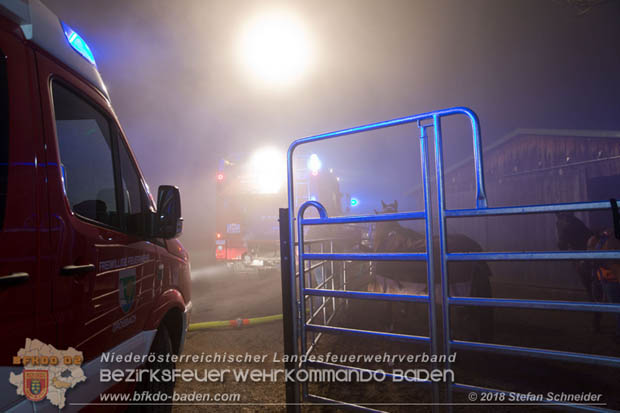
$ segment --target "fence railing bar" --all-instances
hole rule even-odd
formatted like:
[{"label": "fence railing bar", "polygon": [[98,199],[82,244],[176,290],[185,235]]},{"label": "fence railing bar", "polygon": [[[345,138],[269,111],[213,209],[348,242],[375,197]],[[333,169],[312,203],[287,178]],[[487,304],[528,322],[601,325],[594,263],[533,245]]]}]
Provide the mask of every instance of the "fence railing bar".
[{"label": "fence railing bar", "polygon": [[426,218],[425,212],[421,211],[415,211],[417,212],[390,213],[375,215],[366,215],[342,217],[320,218],[308,218],[301,221],[303,225],[326,225],[335,224],[358,223],[381,222],[408,220],[417,220]]},{"label": "fence railing bar", "polygon": [[319,306],[307,320],[306,322],[309,323],[311,323],[318,314],[327,304],[330,300],[331,299],[336,299],[332,297],[329,297],[329,298]]},{"label": "fence railing bar", "polygon": [[358,411],[362,411],[380,413],[389,413],[382,410],[378,410],[362,406],[335,400],[328,398],[312,394],[307,394],[307,400],[317,404],[328,404],[337,406],[344,409]]},{"label": "fence railing bar", "polygon": [[[320,262],[312,265],[309,267],[305,268],[305,270],[306,272],[311,271],[317,268],[326,263],[328,262],[324,260]],[[298,276],[301,274],[298,272],[297,271],[296,276]]]},{"label": "fence railing bar", "polygon": [[448,261],[553,261],[576,260],[620,260],[620,251],[606,251],[596,250],[594,251],[575,251],[567,252],[563,251],[547,252],[542,251],[532,252],[495,252],[481,253],[477,252],[463,253],[447,253],[446,257]]},{"label": "fence railing bar", "polygon": [[599,312],[616,313],[620,313],[620,304],[605,304],[586,302],[554,301],[536,300],[506,299],[497,299],[473,297],[448,297],[448,303],[452,305],[513,308],[541,309],[579,311]]},{"label": "fence railing bar", "polygon": [[[459,114],[463,114],[469,116],[474,116],[472,111],[465,107],[451,107],[453,108],[444,109],[390,120],[336,131],[307,137],[298,139],[290,144],[287,157],[290,165],[292,165],[294,151],[297,146],[304,144],[353,134],[401,125],[414,122],[431,119],[435,116],[446,116]],[[289,178],[292,178],[292,168],[288,167]],[[292,186],[293,179],[288,180]],[[289,189],[289,194],[293,193]]]},{"label": "fence railing bar", "polygon": [[348,298],[368,300],[388,301],[407,302],[429,303],[429,299],[428,295],[407,295],[401,294],[379,293],[365,292],[361,291],[316,289],[305,288],[303,292],[304,295],[319,296],[325,296],[341,298]]},{"label": "fence railing bar", "polygon": [[310,355],[318,343],[323,334],[324,333],[317,333],[311,345],[308,348],[305,354],[306,354],[306,358]]},{"label": "fence railing bar", "polygon": [[322,282],[315,287],[317,289],[322,289],[322,287],[330,281],[333,280],[334,276],[332,275],[331,275]]},{"label": "fence railing bar", "polygon": [[[322,303],[320,307],[316,309],[316,310],[306,321],[306,323],[311,323],[318,314],[323,308],[325,306],[329,305],[329,303],[333,301],[335,302],[336,297],[329,297],[324,301],[326,302]],[[329,325],[329,324],[339,309],[340,309],[341,305],[339,305],[331,314],[328,320],[327,319],[325,325]],[[311,297],[306,297],[306,299],[310,298]]]},{"label": "fence railing bar", "polygon": [[[315,244],[325,242],[332,240],[332,238],[322,238],[318,239],[318,238],[316,239],[304,240],[304,245],[311,244]],[[297,246],[299,245],[298,241],[295,241],[294,245]]]},{"label": "fence railing bar", "polygon": [[531,357],[545,359],[574,362],[595,365],[602,365],[614,367],[620,367],[620,358],[600,355],[593,355],[555,350],[541,349],[530,347],[524,347],[505,345],[481,343],[475,342],[455,340],[451,340],[451,347],[458,349],[469,350],[502,354]]},{"label": "fence railing bar", "polygon": [[427,255],[424,251],[419,253],[331,253],[333,254],[325,253],[304,253],[301,259],[304,260],[325,260],[348,261],[423,261],[427,260]]},{"label": "fence railing bar", "polygon": [[[310,346],[307,350],[305,354],[307,358],[312,352],[318,343],[323,334],[324,333],[318,333],[315,338],[312,342],[311,346]],[[330,317],[327,324],[329,324],[334,317],[342,307],[344,305],[340,304],[337,308],[336,310]]]},{"label": "fence railing bar", "polygon": [[305,330],[315,332],[323,332],[333,334],[346,334],[387,339],[393,341],[405,342],[408,343],[415,342],[430,343],[430,337],[400,334],[366,330],[345,328],[344,327],[324,326],[313,324],[305,324]]},{"label": "fence railing bar", "polygon": [[609,201],[598,201],[596,202],[583,202],[554,204],[529,205],[505,207],[497,207],[474,209],[449,209],[444,211],[446,217],[465,217],[486,216],[509,215],[515,215],[545,213],[568,211],[582,211],[605,210],[609,209],[610,205]]}]

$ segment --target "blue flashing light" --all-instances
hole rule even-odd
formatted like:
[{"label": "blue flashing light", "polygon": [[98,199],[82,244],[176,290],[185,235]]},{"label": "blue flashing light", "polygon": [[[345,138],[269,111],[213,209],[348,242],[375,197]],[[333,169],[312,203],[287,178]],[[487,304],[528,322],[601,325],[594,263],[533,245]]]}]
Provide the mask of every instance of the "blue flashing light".
[{"label": "blue flashing light", "polygon": [[92,65],[97,66],[93,55],[89,47],[85,41],[81,37],[78,33],[77,33],[70,27],[61,21],[62,26],[66,37],[69,43],[73,49],[77,51],[80,55],[90,62]]},{"label": "blue flashing light", "polygon": [[350,203],[350,204],[352,207],[356,207],[359,203],[359,200],[356,198],[351,198]]}]

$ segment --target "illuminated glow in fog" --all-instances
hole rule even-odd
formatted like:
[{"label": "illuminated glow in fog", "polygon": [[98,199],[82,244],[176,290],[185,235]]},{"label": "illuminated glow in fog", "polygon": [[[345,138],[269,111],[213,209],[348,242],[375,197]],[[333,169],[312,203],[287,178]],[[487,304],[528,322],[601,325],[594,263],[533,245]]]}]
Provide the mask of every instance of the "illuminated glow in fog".
[{"label": "illuminated glow in fog", "polygon": [[283,12],[270,12],[256,17],[246,25],[241,38],[241,57],[249,73],[265,84],[272,85],[283,85],[295,83],[307,70],[311,59],[311,47],[307,34],[299,20],[291,14]]},{"label": "illuminated glow in fog", "polygon": [[308,169],[314,174],[312,175],[317,175],[318,171],[322,168],[322,163],[320,159],[317,154],[312,154],[309,158],[307,164]]},{"label": "illuminated glow in fog", "polygon": [[255,189],[258,193],[269,194],[273,194],[279,192],[283,185],[286,179],[286,159],[283,153],[274,148],[264,148],[255,152],[250,159],[250,173],[253,179]]}]

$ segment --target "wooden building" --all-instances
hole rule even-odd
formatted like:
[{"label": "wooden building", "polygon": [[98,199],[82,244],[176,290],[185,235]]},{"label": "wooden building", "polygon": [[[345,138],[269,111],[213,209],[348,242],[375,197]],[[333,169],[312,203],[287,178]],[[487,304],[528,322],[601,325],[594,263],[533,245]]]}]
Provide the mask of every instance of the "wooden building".
[{"label": "wooden building", "polygon": [[[490,207],[607,200],[611,198],[620,199],[620,131],[518,129],[485,148],[483,152],[483,163],[487,197]],[[448,220],[448,231],[464,233],[478,241],[486,251],[540,251],[557,249],[554,213],[538,215],[456,219]],[[576,294],[580,296],[585,293],[570,263],[494,263],[495,282],[506,286],[533,287],[531,293],[542,298],[561,298]],[[454,165],[447,165],[444,172],[447,208],[471,208],[475,206],[475,186],[473,161],[471,157]],[[593,230],[612,226],[611,211],[575,214]],[[420,197],[421,188],[415,188],[413,196]],[[518,293],[507,288],[505,294],[514,295]]]}]

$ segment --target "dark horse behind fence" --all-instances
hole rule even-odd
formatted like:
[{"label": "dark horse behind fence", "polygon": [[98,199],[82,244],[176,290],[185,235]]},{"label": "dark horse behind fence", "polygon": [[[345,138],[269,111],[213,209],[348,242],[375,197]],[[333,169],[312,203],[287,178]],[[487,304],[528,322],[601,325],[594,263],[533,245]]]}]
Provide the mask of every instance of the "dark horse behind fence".
[{"label": "dark horse behind fence", "polygon": [[[559,250],[620,250],[620,240],[614,236],[613,230],[609,229],[594,231],[589,228],[571,212],[558,212],[556,216],[556,226]],[[578,261],[573,264],[590,301],[616,303],[620,303],[620,262],[616,261],[601,262],[587,261]],[[593,324],[595,332],[600,332],[601,313],[593,313]],[[617,321],[616,335],[620,338],[620,314]]]},{"label": "dark horse behind fence", "polygon": [[[373,275],[368,290],[374,292],[398,294],[426,295],[428,292],[426,264],[419,262],[402,262],[380,261],[375,263]],[[486,262],[474,261],[456,264],[450,263],[448,268],[449,292],[451,296],[478,297],[492,297],[490,281],[491,271]],[[426,241],[424,235],[401,225],[397,221],[377,223],[374,236],[374,251],[379,252],[391,253],[402,252],[426,252]],[[484,341],[490,341],[493,336],[493,311],[491,307],[481,308],[467,307],[463,312],[463,323],[477,326],[475,336]],[[476,241],[462,234],[450,234],[447,238],[448,247],[451,251],[468,252],[481,252],[482,248]],[[390,303],[387,307],[390,318],[389,330],[393,330],[398,318],[411,319],[411,305],[401,305],[398,311],[394,311],[397,306]],[[382,211],[377,213],[398,213],[398,201],[388,205],[382,201]],[[440,263],[437,254],[433,263],[436,287],[440,285]],[[439,252],[439,237],[433,237],[434,250]],[[464,330],[472,330],[467,326],[455,326]],[[441,297],[437,291],[436,297]]]}]

